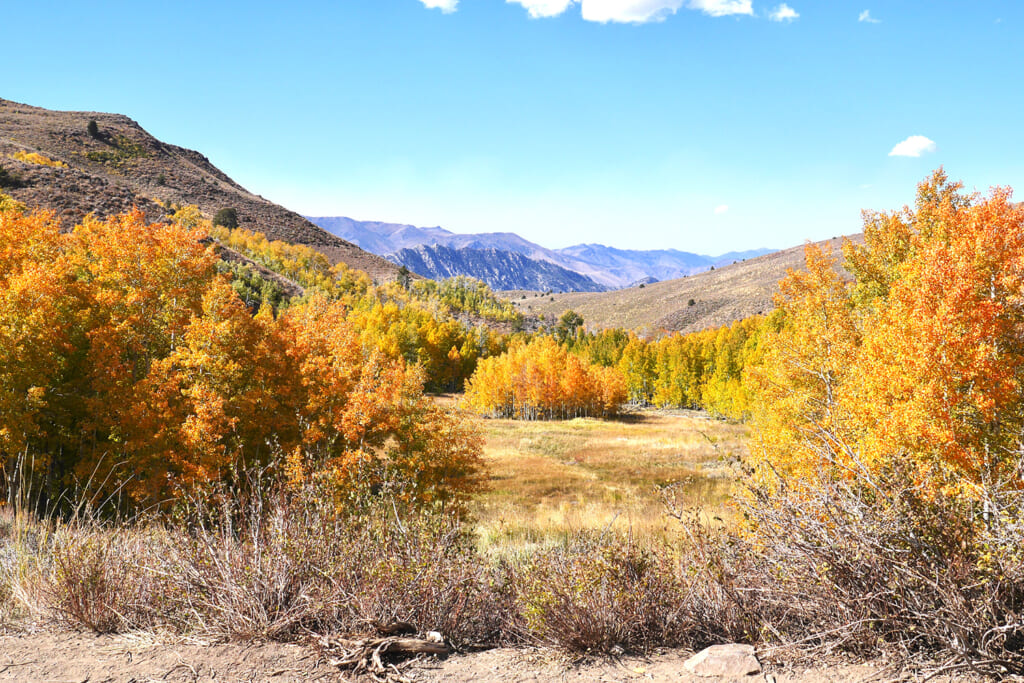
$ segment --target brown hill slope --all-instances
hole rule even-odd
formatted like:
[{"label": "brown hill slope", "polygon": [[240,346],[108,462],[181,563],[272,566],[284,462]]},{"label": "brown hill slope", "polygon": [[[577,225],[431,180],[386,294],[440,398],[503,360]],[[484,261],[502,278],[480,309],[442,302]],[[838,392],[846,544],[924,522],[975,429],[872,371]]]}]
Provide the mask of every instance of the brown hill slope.
[{"label": "brown hill slope", "polygon": [[[535,293],[509,292],[505,294],[525,312],[544,315],[548,319],[560,316],[568,309],[574,310],[582,316],[588,329],[593,330],[617,327],[636,330],[659,330],[691,332],[729,324],[733,321],[771,310],[778,282],[790,268],[803,268],[804,246],[798,246],[684,278],[607,292],[542,295]],[[834,253],[839,254],[843,238],[834,238],[817,244],[831,246]],[[860,241],[861,235],[852,235],[849,239]]]},{"label": "brown hill slope", "polygon": [[[393,278],[398,269],[395,265],[321,229],[303,217],[246,190],[210,163],[209,159],[198,152],[158,141],[128,116],[107,113],[53,111],[0,99],[0,165],[19,180],[0,189],[27,204],[54,210],[68,226],[90,212],[102,217],[138,206],[153,221],[167,216],[163,204],[195,205],[209,218],[222,208],[236,208],[241,227],[265,233],[269,238],[307,245],[325,254],[330,259],[364,271],[379,280]],[[12,159],[14,153],[34,152],[67,165],[56,167]],[[90,121],[96,121],[98,132],[92,136],[87,129]]]}]

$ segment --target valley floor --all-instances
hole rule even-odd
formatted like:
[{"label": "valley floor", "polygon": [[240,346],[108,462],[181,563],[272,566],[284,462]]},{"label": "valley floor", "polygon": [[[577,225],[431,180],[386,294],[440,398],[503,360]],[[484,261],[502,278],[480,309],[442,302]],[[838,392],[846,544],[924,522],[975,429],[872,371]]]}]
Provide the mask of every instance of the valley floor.
[{"label": "valley floor", "polygon": [[583,529],[613,529],[646,539],[671,535],[661,487],[676,485],[682,503],[701,509],[710,517],[728,517],[733,511],[727,502],[742,458],[746,455],[746,427],[710,418],[703,412],[680,410],[635,409],[611,421],[587,418],[533,422],[503,419],[485,419],[480,422],[485,439],[484,458],[488,479],[486,489],[471,505],[484,548],[517,547],[559,538]]}]

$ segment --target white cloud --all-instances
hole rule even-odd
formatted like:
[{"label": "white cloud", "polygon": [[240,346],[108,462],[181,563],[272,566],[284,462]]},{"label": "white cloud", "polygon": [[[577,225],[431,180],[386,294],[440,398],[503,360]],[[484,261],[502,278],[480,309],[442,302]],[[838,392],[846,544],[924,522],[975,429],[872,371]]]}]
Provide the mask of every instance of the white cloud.
[{"label": "white cloud", "polygon": [[579,0],[581,5],[583,19],[603,23],[611,22],[622,23],[644,23],[663,20],[668,16],[675,13],[683,4],[683,0]]},{"label": "white cloud", "polygon": [[920,157],[924,153],[934,152],[936,149],[936,143],[925,136],[915,135],[907,138],[893,147],[888,156]]},{"label": "white cloud", "polygon": [[727,213],[729,209],[729,205],[724,204],[714,207],[714,214],[719,215]]},{"label": "white cloud", "polygon": [[865,23],[881,23],[881,21],[875,18],[871,17],[870,11],[866,9],[860,13],[858,18],[858,22]]},{"label": "white cloud", "polygon": [[[518,4],[525,8],[532,18],[552,17],[560,15],[578,3],[584,20],[605,23],[644,23],[661,21],[683,8],[694,9],[715,17],[734,15],[754,15],[752,0],[506,0],[507,3]],[[784,3],[775,10],[783,14],[776,21],[795,19],[799,15]],[[429,6],[451,3],[453,12],[457,0],[420,0]]]},{"label": "white cloud", "polygon": [[435,9],[439,9],[446,14],[451,13],[456,11],[459,0],[420,0],[426,8]]},{"label": "white cloud", "polygon": [[782,3],[768,14],[770,20],[778,22],[790,22],[796,19],[800,16],[796,11],[785,3]]},{"label": "white cloud", "polygon": [[557,16],[565,12],[576,0],[506,0],[507,3],[519,4],[527,10],[531,18],[540,18]]},{"label": "white cloud", "polygon": [[753,15],[752,0],[689,0],[687,6],[692,9],[700,10],[712,16],[743,15]]},{"label": "white cloud", "polygon": [[644,23],[663,20],[668,16],[674,14],[684,6],[689,9],[698,10],[715,17],[734,15],[753,15],[752,0],[574,0],[581,4],[583,19],[597,22]]}]

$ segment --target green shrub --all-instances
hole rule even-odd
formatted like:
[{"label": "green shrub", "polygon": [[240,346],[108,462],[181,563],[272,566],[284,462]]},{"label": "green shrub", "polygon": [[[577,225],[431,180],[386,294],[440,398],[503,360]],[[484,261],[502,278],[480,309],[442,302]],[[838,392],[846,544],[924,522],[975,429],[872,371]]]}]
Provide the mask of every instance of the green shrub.
[{"label": "green shrub", "polygon": [[280,284],[273,280],[265,278],[248,265],[240,263],[227,263],[222,261],[217,264],[218,271],[232,273],[232,287],[242,301],[253,311],[258,311],[265,304],[269,304],[275,311],[287,303],[288,298]]},{"label": "green shrub", "polygon": [[403,289],[408,290],[411,282],[411,271],[403,264],[399,269],[396,278],[396,280]]},{"label": "green shrub", "polygon": [[222,226],[228,229],[235,229],[239,226],[237,210],[234,208],[222,208],[214,215],[213,224],[216,226]]},{"label": "green shrub", "polygon": [[112,147],[107,149],[90,150],[83,155],[90,160],[98,163],[111,164],[118,168],[133,159],[148,156],[148,152],[142,144],[122,135],[118,135],[113,141],[107,141]]},{"label": "green shrub", "polygon": [[21,187],[23,184],[19,177],[11,173],[4,167],[0,165],[0,188],[14,188]]}]

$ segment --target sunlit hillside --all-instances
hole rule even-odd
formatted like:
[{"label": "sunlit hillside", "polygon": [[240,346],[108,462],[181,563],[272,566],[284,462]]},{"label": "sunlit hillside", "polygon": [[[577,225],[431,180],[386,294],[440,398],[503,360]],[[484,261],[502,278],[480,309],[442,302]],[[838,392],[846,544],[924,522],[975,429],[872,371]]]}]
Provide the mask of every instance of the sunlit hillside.
[{"label": "sunlit hillside", "polygon": [[[751,316],[769,312],[774,306],[773,297],[778,291],[778,281],[791,269],[803,267],[803,246],[795,246],[770,254],[745,260],[679,279],[654,283],[606,292],[585,292],[567,293],[514,291],[501,293],[525,312],[554,320],[568,310],[573,310],[582,316],[588,329],[622,328],[650,332],[669,331],[692,332],[722,326]],[[844,238],[835,238],[819,245],[839,253]],[[852,235],[847,238],[857,243],[862,239],[860,235]]]}]

